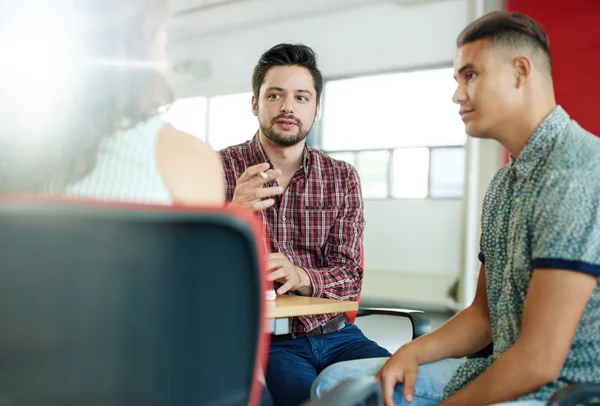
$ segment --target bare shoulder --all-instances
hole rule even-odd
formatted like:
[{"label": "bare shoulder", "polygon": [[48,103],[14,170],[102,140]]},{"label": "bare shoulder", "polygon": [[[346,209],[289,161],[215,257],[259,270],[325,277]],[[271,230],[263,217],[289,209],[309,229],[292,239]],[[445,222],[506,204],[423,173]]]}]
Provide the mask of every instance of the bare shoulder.
[{"label": "bare shoulder", "polygon": [[191,158],[205,157],[205,158],[209,159],[216,154],[207,143],[188,133],[174,128],[171,124],[166,123],[161,130],[158,140],[158,149],[162,151],[176,152],[182,156],[187,156]]},{"label": "bare shoulder", "polygon": [[171,124],[166,124],[161,130],[158,138],[156,156],[158,169],[171,193],[175,202],[186,204],[210,204],[223,203],[224,197],[224,185],[220,156],[206,143],[187,133],[176,129]]}]

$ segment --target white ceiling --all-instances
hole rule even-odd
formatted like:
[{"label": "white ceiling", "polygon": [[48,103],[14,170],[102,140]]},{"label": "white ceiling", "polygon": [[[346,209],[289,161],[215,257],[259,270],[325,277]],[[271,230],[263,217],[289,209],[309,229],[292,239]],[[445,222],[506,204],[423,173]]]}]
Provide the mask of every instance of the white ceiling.
[{"label": "white ceiling", "polygon": [[[178,13],[183,12],[187,10],[198,9],[223,5],[225,3],[239,2],[240,0],[175,0],[171,0],[171,6],[174,13]],[[250,0],[241,0],[242,1],[252,1]]]},{"label": "white ceiling", "polygon": [[392,2],[402,6],[416,6],[442,0],[308,0],[294,1],[272,0],[172,0],[173,15],[169,27],[169,37],[171,42],[179,42],[240,29],[247,29],[261,24],[279,22],[289,19],[294,19],[355,8],[372,6],[379,3],[388,3]]},{"label": "white ceiling", "polygon": [[303,0],[294,2],[278,0],[174,0],[173,7],[173,14],[169,28],[169,37],[171,42],[183,41],[195,38],[207,36],[239,29],[245,29],[261,24],[279,22],[286,19],[304,17],[320,13],[331,12],[342,8],[346,9],[360,5],[371,5],[382,0]]}]

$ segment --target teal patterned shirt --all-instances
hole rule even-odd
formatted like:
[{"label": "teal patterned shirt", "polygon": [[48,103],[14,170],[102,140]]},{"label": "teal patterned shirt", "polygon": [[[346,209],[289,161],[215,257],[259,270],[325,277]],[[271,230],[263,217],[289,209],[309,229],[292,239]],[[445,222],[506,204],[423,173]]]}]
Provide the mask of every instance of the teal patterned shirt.
[{"label": "teal patterned shirt", "polygon": [[[537,268],[553,268],[600,275],[600,139],[584,130],[559,106],[555,108],[536,130],[517,159],[513,159],[495,175],[486,193],[483,205],[480,260],[486,265],[486,287],[493,337],[493,355],[486,359],[470,359],[458,369],[444,391],[447,398],[470,383],[506,351],[514,345],[519,337],[524,306],[533,271]],[[598,283],[588,303],[577,330],[559,379],[519,399],[547,400],[558,389],[568,384],[579,383],[600,383],[600,289]]]}]

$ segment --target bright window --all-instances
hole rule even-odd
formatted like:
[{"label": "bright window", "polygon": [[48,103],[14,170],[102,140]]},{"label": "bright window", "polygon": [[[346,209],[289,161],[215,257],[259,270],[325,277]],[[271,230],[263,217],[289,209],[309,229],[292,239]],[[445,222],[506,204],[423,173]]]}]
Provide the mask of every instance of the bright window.
[{"label": "bright window", "polygon": [[252,113],[251,105],[252,97],[252,93],[237,94],[218,96],[210,98],[208,112],[208,141],[215,151],[234,145],[242,143],[252,138],[258,129],[258,119]]},{"label": "bright window", "polygon": [[464,191],[466,134],[458,113],[459,108],[451,100],[456,87],[452,68],[438,69],[360,77],[356,78],[328,81],[325,86],[321,138],[322,149],[335,158],[344,160],[356,166],[361,178],[364,197],[369,198],[423,199],[428,198],[462,198]]},{"label": "bright window", "polygon": [[207,99],[204,97],[177,99],[164,114],[164,119],[178,129],[195,136],[206,142],[206,119]]}]

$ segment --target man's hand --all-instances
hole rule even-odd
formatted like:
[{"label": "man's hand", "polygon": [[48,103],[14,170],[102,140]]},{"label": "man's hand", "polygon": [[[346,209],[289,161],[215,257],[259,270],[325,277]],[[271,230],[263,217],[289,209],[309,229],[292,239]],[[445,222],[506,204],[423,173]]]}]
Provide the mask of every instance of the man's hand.
[{"label": "man's hand", "polygon": [[[281,171],[277,169],[273,170],[269,170],[270,166],[268,163],[261,163],[247,168],[237,181],[236,186],[232,200],[232,204],[248,208],[253,211],[259,211],[269,207],[275,203],[274,199],[268,197],[274,196],[283,193],[283,189],[279,186],[273,187],[263,187],[265,183],[272,181],[281,175]],[[256,176],[262,171],[268,175],[269,179],[265,179],[260,176]]]},{"label": "man's hand", "polygon": [[270,272],[267,277],[269,281],[277,281],[283,285],[277,290],[277,294],[282,295],[290,291],[296,291],[304,296],[310,296],[313,290],[310,278],[304,269],[293,265],[286,256],[280,253],[272,253],[267,256],[267,270]]},{"label": "man's hand", "polygon": [[394,406],[393,396],[395,387],[397,383],[403,383],[404,387],[403,392],[405,400],[409,403],[413,402],[415,386],[417,378],[418,364],[416,356],[405,346],[401,348],[393,355],[387,361],[377,375],[377,379],[381,382],[383,393],[385,406]]}]

